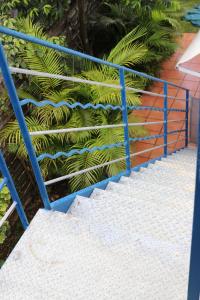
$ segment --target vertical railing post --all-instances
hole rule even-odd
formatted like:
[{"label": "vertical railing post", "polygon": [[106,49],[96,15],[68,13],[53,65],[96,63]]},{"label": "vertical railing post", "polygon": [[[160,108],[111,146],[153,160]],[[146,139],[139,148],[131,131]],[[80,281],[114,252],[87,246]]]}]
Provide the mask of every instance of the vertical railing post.
[{"label": "vertical railing post", "polygon": [[17,203],[16,208],[17,211],[22,224],[24,229],[26,229],[28,226],[28,221],[25,214],[21,201],[17,192],[13,181],[9,171],[7,167],[6,163],[2,154],[0,150],[0,170],[3,176],[3,177],[7,178],[7,182],[6,184],[9,190],[13,201],[14,201]]},{"label": "vertical railing post", "polygon": [[164,96],[165,94],[164,99],[164,156],[166,157],[168,154],[168,145],[167,147],[168,139],[168,84],[166,81],[164,84]]},{"label": "vertical railing post", "polygon": [[[194,206],[193,221],[192,240],[191,248],[190,261],[189,282],[188,287],[188,300],[199,300],[200,290],[200,119],[199,117],[199,122],[198,141],[197,159],[196,176],[196,180],[195,195]],[[200,109],[199,111],[199,115],[200,117]]]},{"label": "vertical railing post", "polygon": [[16,90],[8,65],[4,52],[2,44],[0,44],[0,69],[1,69],[6,88],[7,88],[8,94],[10,98],[11,103],[20,127],[23,139],[27,149],[30,159],[31,164],[33,169],[38,186],[44,205],[46,209],[51,209],[50,204],[48,196],[43,180],[37,160],[36,155],[34,149],[32,145],[31,139],[26,125],[25,120],[23,113]]},{"label": "vertical railing post", "polygon": [[188,118],[189,116],[189,90],[186,90],[186,104],[185,111],[186,109],[185,118],[185,147],[189,146],[188,145],[189,133],[189,124],[188,126],[189,122]]},{"label": "vertical railing post", "polygon": [[125,69],[121,68],[119,70],[120,79],[121,91],[121,96],[122,104],[123,108],[122,113],[123,122],[125,126],[124,127],[124,135],[125,143],[126,157],[126,169],[129,174],[131,172],[131,168],[130,151],[129,135],[128,118],[127,106],[126,97],[126,92],[125,79],[124,70]]}]

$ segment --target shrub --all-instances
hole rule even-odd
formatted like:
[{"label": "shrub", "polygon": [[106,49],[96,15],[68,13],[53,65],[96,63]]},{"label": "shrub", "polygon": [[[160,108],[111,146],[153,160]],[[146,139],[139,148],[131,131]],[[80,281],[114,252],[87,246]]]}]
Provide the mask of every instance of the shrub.
[{"label": "shrub", "polygon": [[[8,188],[6,187],[4,187],[0,192],[0,219],[2,218],[7,210],[9,205],[10,205],[11,199],[10,193]],[[7,234],[9,228],[9,224],[7,220],[0,229],[0,244],[2,244],[6,238],[6,234]],[[0,179],[0,183],[2,180],[3,179]]]}]

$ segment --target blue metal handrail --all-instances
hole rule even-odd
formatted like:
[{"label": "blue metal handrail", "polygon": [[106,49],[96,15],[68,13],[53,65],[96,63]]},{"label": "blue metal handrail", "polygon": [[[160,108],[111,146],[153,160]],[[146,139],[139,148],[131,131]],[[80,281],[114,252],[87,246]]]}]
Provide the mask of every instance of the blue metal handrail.
[{"label": "blue metal handrail", "polygon": [[[177,111],[185,113],[185,147],[188,143],[188,111],[189,91],[185,88],[158,78],[116,64],[70,49],[16,31],[0,26],[0,33],[6,34],[32,43],[53,49],[58,51],[85,59],[114,68],[119,72],[119,79],[120,85],[110,85],[110,87],[120,90],[121,94],[121,105],[99,104],[95,104],[89,103],[83,104],[79,102],[71,103],[64,101],[56,103],[47,99],[39,102],[32,99],[26,99],[19,101],[14,83],[12,78],[10,69],[4,53],[3,46],[0,46],[0,67],[13,109],[19,124],[20,128],[30,159],[32,166],[43,202],[46,209],[57,209],[62,211],[66,211],[73,197],[70,195],[51,203],[50,203],[46,188],[46,184],[43,180],[38,162],[46,158],[53,159],[63,156],[68,157],[72,155],[120,147],[124,147],[125,150],[126,170],[123,174],[129,175],[131,171],[131,157],[138,153],[130,154],[130,142],[150,140],[154,138],[163,138],[164,141],[162,146],[164,150],[163,156],[168,155],[168,145],[167,141],[168,135],[184,132],[179,130],[168,132],[168,123],[181,120],[172,120],[168,121],[168,111]],[[78,108],[85,109],[101,109],[118,110],[122,111],[122,124],[80,128],[68,128],[56,130],[45,130],[37,132],[29,132],[25,120],[22,108],[26,104],[31,104],[40,107],[50,105],[56,108],[64,105],[70,109]],[[31,137],[35,135],[58,133],[73,131],[89,130],[107,128],[111,128],[120,127],[124,129],[124,141],[115,144],[105,145],[99,147],[79,149],[73,149],[68,152],[63,151],[54,154],[48,153],[42,153],[37,157],[33,147]],[[163,94],[156,94],[163,98],[163,108],[148,106],[133,106],[127,105],[126,92],[130,90],[140,93],[148,94],[150,96],[155,96],[155,93],[139,90],[126,86],[125,77],[125,71],[151,80],[163,83],[164,87]],[[128,110],[146,110],[159,111],[163,113],[163,121],[138,123],[139,124],[128,123]],[[158,124],[164,124],[164,133],[145,137],[129,138],[129,126],[148,125]],[[168,95],[168,86],[172,86],[186,91],[186,99],[185,97],[186,106],[185,110],[175,109],[168,108],[168,99],[174,98]],[[37,71],[32,70],[28,70],[29,74],[37,76]],[[105,181],[97,183],[98,187],[104,186]],[[50,74],[44,73],[44,77],[52,75],[58,76],[55,74]],[[93,84],[103,85],[105,83],[95,82]],[[73,174],[69,174],[61,178],[68,178]],[[108,179],[109,180],[115,180],[118,175]],[[86,190],[92,192],[93,185]],[[81,78],[77,78],[77,82],[81,82]],[[78,191],[75,195],[83,193]],[[92,84],[92,81],[88,81],[88,84]],[[70,80],[69,76],[64,79]],[[24,69],[20,70],[24,74]],[[87,83],[86,79],[83,83]],[[94,168],[100,167],[96,165]],[[117,162],[114,159],[113,163]],[[82,169],[81,173],[85,172]],[[54,183],[54,180],[49,181]],[[113,162],[106,162],[109,164]],[[75,175],[79,172],[75,172]]]},{"label": "blue metal handrail", "polygon": [[20,39],[39,45],[56,50],[60,52],[61,52],[82,58],[97,63],[106,65],[116,69],[122,69],[125,71],[129,72],[147,79],[163,83],[166,83],[174,87],[180,88],[187,91],[187,88],[182,87],[173,83],[169,82],[166,81],[150,75],[148,75],[145,73],[141,72],[122,66],[94,57],[90,55],[85,54],[81,52],[70,49],[41,39],[19,32],[16,31],[3,26],[0,26],[0,33]]},{"label": "blue metal handrail", "polygon": [[8,188],[10,192],[12,200],[14,205],[13,208],[16,208],[18,214],[23,227],[25,230],[28,226],[28,221],[25,214],[21,201],[18,194],[11,176],[6,164],[5,160],[1,151],[0,152],[0,172],[3,176],[3,180],[0,183],[0,193],[3,188],[4,188],[5,184]]},{"label": "blue metal handrail", "polygon": [[[199,258],[200,252],[200,117],[199,117],[198,136],[197,160],[196,169],[196,174],[195,195],[194,204],[193,215],[193,219],[192,240],[191,246],[190,263],[189,279],[188,288],[188,300],[199,300],[200,294],[200,281],[199,283],[200,275],[200,262]],[[200,108],[199,110],[199,116],[200,116]]]}]

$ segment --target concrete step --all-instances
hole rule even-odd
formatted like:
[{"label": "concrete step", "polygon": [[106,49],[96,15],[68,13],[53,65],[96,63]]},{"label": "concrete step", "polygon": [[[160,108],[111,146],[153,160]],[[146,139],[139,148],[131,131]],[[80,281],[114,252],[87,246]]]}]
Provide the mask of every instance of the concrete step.
[{"label": "concrete step", "polygon": [[67,214],[50,211],[40,210],[37,214],[0,271],[0,299],[5,300],[28,300],[32,299],[71,300],[147,300],[182,300],[187,298],[187,289],[192,223],[196,160],[196,150],[183,150],[136,172],[132,172],[130,177],[121,177],[118,183],[110,182],[105,190],[95,189],[89,198],[78,196],[75,200]]}]

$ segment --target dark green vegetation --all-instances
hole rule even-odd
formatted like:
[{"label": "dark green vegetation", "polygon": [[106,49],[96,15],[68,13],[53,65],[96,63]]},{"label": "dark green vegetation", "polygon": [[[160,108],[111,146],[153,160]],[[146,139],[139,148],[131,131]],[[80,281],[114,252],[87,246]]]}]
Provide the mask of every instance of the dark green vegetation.
[{"label": "dark green vegetation", "polygon": [[[0,193],[0,218],[2,218],[7,210],[11,202],[11,197],[9,191],[7,187],[4,187]],[[8,222],[5,222],[1,228],[0,233],[0,243],[1,245],[4,241],[6,237],[6,235],[8,228],[9,227]],[[3,179],[0,179],[0,183],[2,180]]]},{"label": "dark green vegetation", "polygon": [[[12,0],[10,1],[1,1],[0,12],[0,22],[5,26],[85,52],[134,69],[152,74],[157,74],[161,62],[172,54],[176,48],[176,38],[181,32],[181,25],[180,16],[184,13],[178,0],[110,0],[106,1],[94,0],[64,0],[60,1],[44,0]],[[9,61],[14,66],[52,73],[76,76],[87,79],[117,84],[119,83],[118,74],[109,68],[70,58],[66,56],[62,56],[54,51],[40,47],[4,36],[3,40]],[[55,102],[63,100],[72,103],[76,101],[84,103],[120,104],[120,92],[109,88],[70,83],[59,80],[40,77],[14,76],[20,98],[30,98],[40,101],[44,99],[49,99]],[[114,111],[97,111],[76,109],[71,111],[65,107],[56,109],[49,106],[44,108],[36,108],[31,105],[25,109],[27,124],[30,130],[37,130],[67,127],[81,127],[105,124],[120,123],[122,113]],[[38,155],[43,152],[53,153],[75,149],[89,148],[121,142],[123,138],[123,131],[118,129],[77,133],[33,137],[33,143]],[[32,175],[27,164],[27,156],[17,123],[14,118],[7,96],[2,84],[0,82],[0,108],[1,128],[0,142],[6,152],[14,159],[20,160],[21,173],[31,182]],[[118,158],[124,155],[124,148],[120,147],[113,150],[97,151],[90,154],[76,155],[67,159],[63,157],[56,160],[45,159],[41,164],[43,176],[47,179],[83,169]],[[50,189],[50,194],[54,198],[62,194],[62,190],[69,192],[79,189],[113,175],[124,169],[124,163],[122,162],[78,176],[63,184],[59,188],[59,195],[55,195]],[[128,85],[137,88],[144,88],[151,83],[138,77],[126,74],[126,81]],[[140,96],[132,92],[128,92],[127,100],[130,105],[140,104]],[[130,137],[143,136],[147,133],[144,128],[130,129]],[[17,187],[20,188],[21,182],[13,171]],[[133,115],[129,115],[130,122],[137,121]],[[40,204],[36,201],[34,192],[34,202],[37,208]],[[21,193],[20,195],[23,199],[25,195]],[[31,183],[34,187],[33,178]]]},{"label": "dark green vegetation", "polygon": [[194,0],[182,0],[180,1],[181,5],[181,10],[179,14],[178,15],[181,20],[181,25],[183,33],[184,32],[198,32],[199,28],[194,26],[189,22],[185,20],[184,19],[184,18],[180,16],[184,16],[187,12],[188,11],[196,5],[200,5],[200,1]]}]

